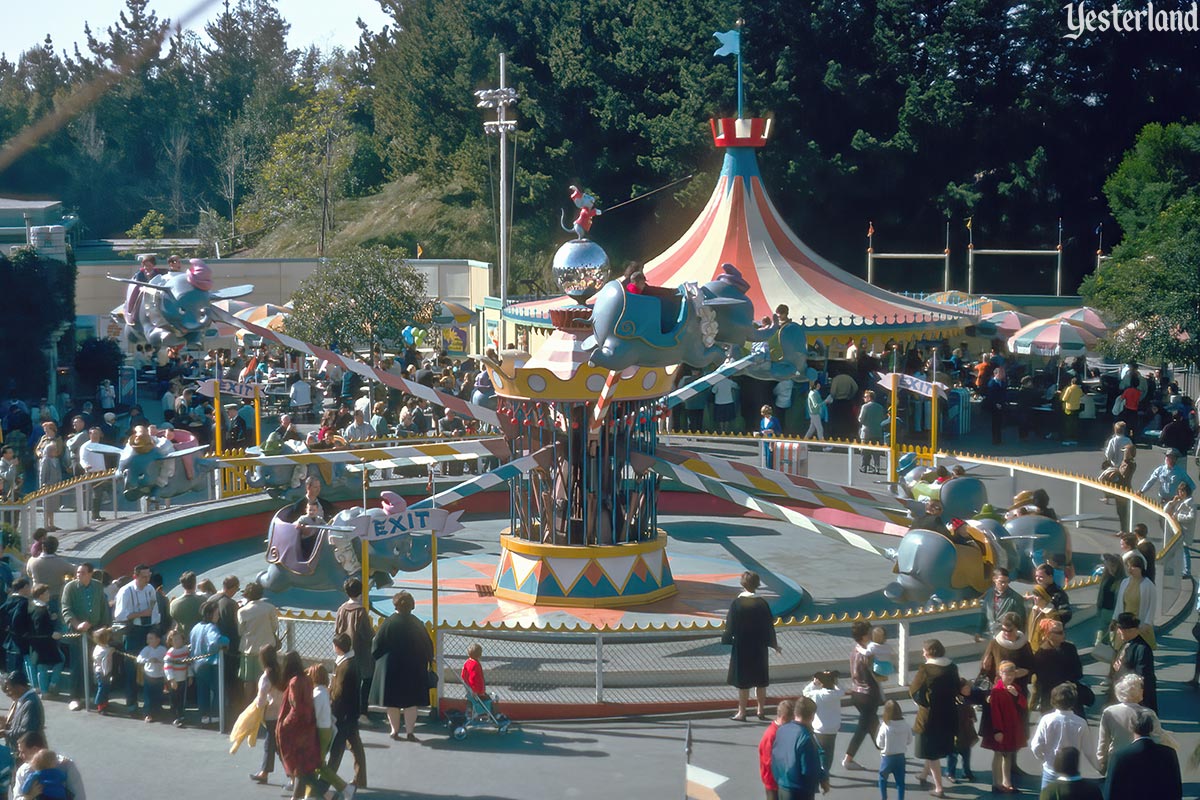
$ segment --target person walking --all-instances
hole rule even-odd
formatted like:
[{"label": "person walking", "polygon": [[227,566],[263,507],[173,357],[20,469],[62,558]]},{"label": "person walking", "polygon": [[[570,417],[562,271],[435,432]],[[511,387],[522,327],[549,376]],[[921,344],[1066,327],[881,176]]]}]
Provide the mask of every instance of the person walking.
[{"label": "person walking", "polygon": [[858,718],[846,752],[841,763],[843,768],[852,771],[864,771],[863,767],[855,761],[855,756],[864,739],[869,735],[874,741],[879,725],[877,712],[882,702],[882,693],[872,668],[873,658],[869,652],[871,626],[866,620],[856,620],[851,627],[851,634],[854,644],[850,659],[851,701],[858,713]]},{"label": "person walking", "polygon": [[[868,444],[880,444],[884,439],[883,424],[886,417],[886,412],[882,405],[875,401],[875,393],[868,389],[863,395],[864,403],[860,410],[858,418],[859,426],[859,437],[862,442]],[[864,449],[861,457],[860,472],[870,472],[876,474],[880,473],[881,453]]]},{"label": "person walking", "polygon": [[772,763],[772,752],[778,731],[784,725],[793,721],[794,717],[794,702],[788,698],[779,702],[776,712],[776,717],[769,725],[760,740],[758,747],[760,778],[763,785],[766,800],[779,800],[779,787],[774,775]]},{"label": "person walking", "polygon": [[1044,789],[1056,779],[1055,756],[1063,747],[1071,747],[1083,752],[1095,768],[1100,768],[1094,756],[1095,742],[1085,719],[1073,711],[1079,704],[1075,682],[1062,682],[1050,691],[1052,710],[1042,716],[1030,741],[1030,748],[1034,756],[1042,762],[1041,788]]},{"label": "person walking", "polygon": [[1007,402],[1007,389],[1003,367],[995,367],[992,372],[992,377],[987,382],[984,388],[984,407],[991,416],[991,426],[992,444],[997,445],[1002,443],[1002,433]]},{"label": "person walking", "polygon": [[423,623],[412,613],[415,605],[412,595],[404,590],[393,596],[394,614],[385,619],[376,633],[371,654],[376,660],[387,658],[382,668],[382,705],[386,706],[391,739],[401,740],[401,714],[403,714],[403,738],[410,742],[418,742],[414,730],[418,708],[429,704],[428,670],[434,654],[431,641]]},{"label": "person walking", "polygon": [[795,720],[781,725],[772,748],[772,768],[778,787],[778,800],[814,800],[818,789],[828,792],[828,776],[822,769],[817,746],[811,728],[816,706],[810,698],[802,697],[796,703]]},{"label": "person walking", "polygon": [[1141,621],[1133,614],[1126,612],[1117,617],[1117,631],[1122,643],[1116,654],[1110,670],[1110,683],[1115,685],[1117,679],[1127,674],[1139,675],[1143,680],[1143,696],[1142,705],[1153,711],[1158,712],[1157,695],[1157,681],[1152,649],[1141,634]]},{"label": "person walking", "polygon": [[1079,768],[1080,751],[1076,748],[1067,746],[1056,751],[1053,756],[1054,780],[1042,788],[1039,800],[1103,800],[1103,795],[1099,787],[1081,778]]},{"label": "person walking", "polygon": [[912,729],[915,736],[915,756],[925,762],[917,780],[924,789],[932,780],[934,797],[943,797],[944,793],[940,760],[954,753],[955,734],[958,726],[957,699],[959,694],[960,680],[957,668],[946,656],[943,644],[937,639],[928,639],[923,646],[924,663],[919,667],[909,688],[910,697],[917,703],[917,713]]},{"label": "person walking", "polygon": [[292,799],[299,800],[308,796],[319,795],[319,787],[316,776],[321,761],[312,683],[306,673],[299,653],[291,650],[286,656],[283,668],[283,676],[286,686],[280,699],[279,714],[276,724],[276,745],[286,773],[293,780]]},{"label": "person walking", "polygon": [[741,577],[742,591],[731,605],[726,620],[722,643],[732,645],[726,683],[738,689],[738,706],[732,720],[745,721],[750,689],[755,689],[757,717],[766,720],[766,689],[769,684],[768,647],[780,653],[770,606],[756,593],[761,583],[760,575],[748,570]]},{"label": "person walking", "polygon": [[350,640],[350,651],[356,666],[356,674],[360,681],[359,693],[361,714],[368,714],[368,706],[371,683],[374,672],[374,660],[371,654],[374,633],[370,620],[369,613],[362,601],[363,587],[361,579],[357,577],[349,577],[343,584],[343,590],[347,598],[336,611],[334,633],[345,633]]},{"label": "person walking", "polygon": [[[896,784],[898,800],[905,800],[905,755],[912,733],[904,719],[900,705],[894,700],[889,700],[883,705],[882,722],[874,740],[881,753],[881,761],[878,778],[881,800],[887,800],[887,781],[890,776]],[[944,797],[943,792],[938,788],[931,796]]]},{"label": "person walking", "polygon": [[806,408],[810,422],[803,438],[815,438],[820,441],[824,441],[825,437],[824,424],[828,415],[828,406],[821,396],[821,384],[819,380],[813,382],[806,399]]},{"label": "person walking", "polygon": [[1134,741],[1134,724],[1139,714],[1150,714],[1154,723],[1152,734],[1155,740],[1168,745],[1178,750],[1178,742],[1163,729],[1156,713],[1142,706],[1144,682],[1140,675],[1126,674],[1115,683],[1113,690],[1117,702],[1105,708],[1101,714],[1096,749],[1096,766],[1101,775],[1105,775],[1112,755]]},{"label": "person walking", "polygon": [[1134,741],[1114,754],[1107,773],[1104,793],[1108,800],[1125,800],[1129,798],[1144,798],[1156,800],[1182,800],[1183,792],[1179,761],[1175,749],[1153,741],[1154,721],[1149,714],[1139,711],[1134,722]]}]

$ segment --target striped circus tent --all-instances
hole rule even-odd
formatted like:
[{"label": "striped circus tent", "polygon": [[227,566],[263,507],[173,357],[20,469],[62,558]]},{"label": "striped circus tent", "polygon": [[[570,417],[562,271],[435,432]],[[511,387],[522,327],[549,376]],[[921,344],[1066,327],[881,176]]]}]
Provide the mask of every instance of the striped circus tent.
[{"label": "striped circus tent", "polygon": [[[766,119],[712,120],[715,147],[724,150],[723,168],[705,208],[679,240],[642,267],[649,284],[674,288],[686,282],[706,283],[715,277],[724,263],[734,264],[751,286],[748,293],[757,317],[769,316],[778,304],[788,305],[791,318],[807,328],[810,339],[847,335],[905,339],[961,329],[973,316],[960,309],[923,302],[884,290],[848,273],[813,251],[787,225],[770,199],[758,169],[756,149],[766,145],[770,127]],[[519,323],[548,323],[548,310],[571,302],[564,297],[511,306],[505,316]],[[596,228],[602,238],[603,217]]]},{"label": "striped circus tent", "polygon": [[1098,311],[1088,306],[1084,306],[1077,309],[1072,309],[1054,314],[1053,318],[1065,319],[1081,325],[1097,336],[1102,337],[1106,335],[1109,329],[1107,324]]},{"label": "striped circus tent", "polygon": [[1038,320],[1026,325],[1009,338],[1009,350],[1020,355],[1053,356],[1075,356],[1084,355],[1096,345],[1098,338],[1083,326],[1068,320],[1051,318],[1044,320]]}]

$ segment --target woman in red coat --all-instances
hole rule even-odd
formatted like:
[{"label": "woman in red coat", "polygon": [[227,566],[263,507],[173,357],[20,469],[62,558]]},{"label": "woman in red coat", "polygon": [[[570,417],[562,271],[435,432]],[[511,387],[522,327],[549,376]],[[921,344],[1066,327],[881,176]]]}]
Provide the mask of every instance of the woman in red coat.
[{"label": "woman in red coat", "polygon": [[1016,754],[1027,743],[1026,720],[1028,705],[1026,693],[1018,682],[1016,665],[1009,661],[1000,663],[999,677],[992,690],[988,700],[990,713],[986,716],[981,731],[982,747],[993,750],[993,794],[1017,792],[1012,785],[1012,772]]},{"label": "woman in red coat", "polygon": [[283,672],[286,685],[281,702],[279,715],[276,725],[276,741],[278,752],[287,775],[293,779],[293,800],[298,800],[306,796],[306,789],[311,788],[311,794],[320,794],[316,774],[321,762],[321,758],[313,698],[313,684],[305,673],[300,655],[294,651],[287,653]]}]

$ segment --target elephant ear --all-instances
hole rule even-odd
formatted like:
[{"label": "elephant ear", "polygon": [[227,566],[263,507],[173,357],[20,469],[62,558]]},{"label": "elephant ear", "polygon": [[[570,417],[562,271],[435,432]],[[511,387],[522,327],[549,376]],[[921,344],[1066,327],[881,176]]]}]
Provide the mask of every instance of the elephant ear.
[{"label": "elephant ear", "polygon": [[94,452],[97,452],[108,455],[115,455],[119,456],[124,452],[124,448],[103,444],[93,444],[90,449]]},{"label": "elephant ear", "polygon": [[197,446],[175,451],[168,455],[164,456],[165,459],[174,459],[202,452],[208,449],[208,445],[200,445],[202,446]]},{"label": "elephant ear", "polygon": [[581,347],[585,350],[590,350],[595,349],[598,345],[595,335],[590,335],[583,341]]},{"label": "elephant ear", "polygon": [[738,305],[747,302],[745,298],[738,298],[724,297],[716,296],[718,297],[705,298],[702,302],[704,306]]}]

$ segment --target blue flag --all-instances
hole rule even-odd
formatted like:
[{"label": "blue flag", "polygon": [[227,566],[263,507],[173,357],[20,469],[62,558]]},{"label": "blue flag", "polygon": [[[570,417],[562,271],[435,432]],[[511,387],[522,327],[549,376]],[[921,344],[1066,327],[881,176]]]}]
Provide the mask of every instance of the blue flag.
[{"label": "blue flag", "polygon": [[714,36],[722,45],[714,52],[714,56],[740,55],[740,32],[736,29],[723,32],[714,32]]},{"label": "blue flag", "polygon": [[1095,229],[1094,234],[1098,235],[1102,232],[1103,226],[1101,222]]}]

